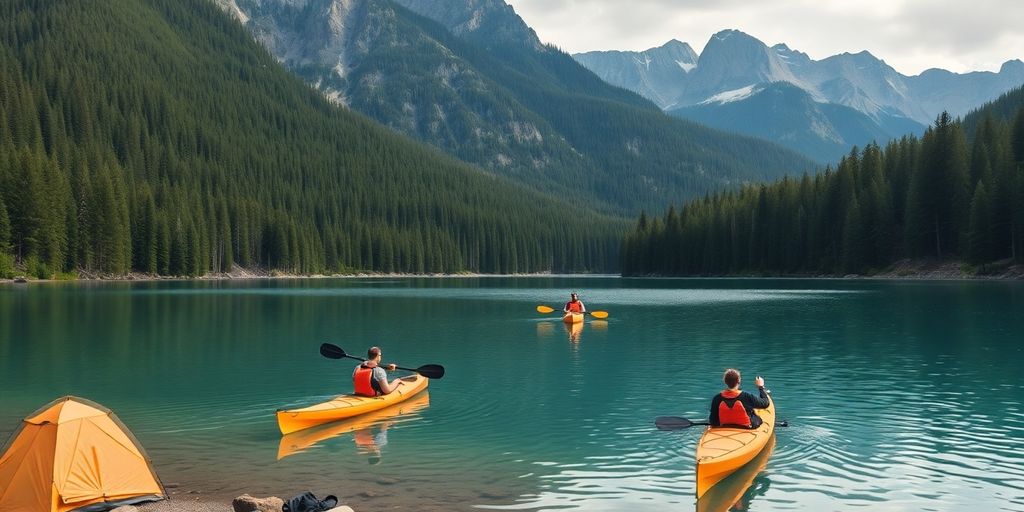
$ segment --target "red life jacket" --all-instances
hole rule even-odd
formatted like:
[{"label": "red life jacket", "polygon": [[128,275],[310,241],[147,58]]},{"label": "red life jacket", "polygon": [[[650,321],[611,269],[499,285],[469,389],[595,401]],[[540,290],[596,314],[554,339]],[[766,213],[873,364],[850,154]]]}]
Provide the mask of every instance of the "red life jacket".
[{"label": "red life jacket", "polygon": [[378,396],[378,392],[374,387],[372,383],[374,368],[361,365],[355,370],[353,378],[354,392],[357,395],[372,397]]},{"label": "red life jacket", "polygon": [[563,308],[570,312],[577,313],[582,313],[583,311],[582,302],[578,301],[566,303],[565,308]]},{"label": "red life jacket", "polygon": [[727,425],[740,426],[749,428],[752,425],[748,414],[743,404],[738,399],[741,391],[725,390],[721,393],[722,400],[719,404],[718,416],[719,424],[723,426]]}]

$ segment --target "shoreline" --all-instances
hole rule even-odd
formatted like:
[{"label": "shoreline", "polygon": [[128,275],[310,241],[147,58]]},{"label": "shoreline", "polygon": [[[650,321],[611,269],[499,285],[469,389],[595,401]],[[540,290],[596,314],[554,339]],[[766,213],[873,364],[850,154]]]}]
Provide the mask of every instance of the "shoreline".
[{"label": "shoreline", "polygon": [[452,273],[385,273],[365,272],[329,274],[293,274],[276,271],[256,270],[240,268],[226,273],[210,273],[200,276],[166,276],[138,273],[130,273],[121,275],[79,274],[75,279],[38,279],[20,276],[10,279],[0,279],[0,285],[58,283],[123,283],[226,281],[295,280],[393,278],[475,278],[540,277],[591,278],[639,278],[643,279],[676,278],[699,279],[798,279],[821,280],[936,281],[1011,281],[1024,280],[1024,265],[1011,265],[1008,261],[996,262],[976,268],[959,261],[941,262],[904,259],[894,263],[885,269],[877,272],[862,274],[829,274],[825,273],[791,274],[781,273],[701,275],[666,275],[652,274],[625,276],[618,274],[581,273],[573,274],[545,272],[529,273],[495,274],[466,272]]},{"label": "shoreline", "polygon": [[980,271],[972,272],[964,269],[974,269],[961,262],[944,262],[901,260],[878,272],[863,274],[850,274],[802,273],[788,274],[783,273],[702,275],[673,276],[652,274],[633,276],[622,276],[629,278],[678,278],[701,279],[791,279],[814,280],[883,281],[912,281],[916,282],[929,281],[935,282],[944,281],[1017,281],[1024,280],[1024,265],[1010,265],[1004,261],[981,266]]},{"label": "shoreline", "polygon": [[363,272],[340,274],[293,274],[271,271],[241,269],[226,273],[210,273],[199,276],[166,276],[138,273],[131,273],[120,275],[82,274],[73,279],[41,279],[19,276],[9,279],[0,279],[0,284],[80,283],[107,283],[124,282],[122,283],[228,281],[250,281],[302,279],[316,280],[323,279],[407,278],[492,278],[515,277],[559,277],[592,278],[622,277],[618,274],[599,274],[595,273],[579,274],[568,274],[547,272],[527,273],[496,274],[465,272],[453,273],[385,273]]}]

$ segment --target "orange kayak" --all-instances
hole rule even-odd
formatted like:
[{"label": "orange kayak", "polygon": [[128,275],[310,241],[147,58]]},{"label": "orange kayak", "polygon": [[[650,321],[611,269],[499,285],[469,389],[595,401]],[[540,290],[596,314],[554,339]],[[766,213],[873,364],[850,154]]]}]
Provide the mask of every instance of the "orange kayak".
[{"label": "orange kayak", "polygon": [[376,397],[369,397],[354,395],[342,395],[326,402],[299,409],[289,410],[278,410],[276,414],[281,434],[287,434],[325,423],[352,417],[381,409],[406,400],[427,388],[429,379],[418,374],[401,378],[403,384],[390,394]]},{"label": "orange kayak", "polygon": [[[764,469],[776,443],[774,434],[769,440],[767,444],[755,458],[715,485],[697,500],[696,512],[728,512],[732,510],[745,510],[747,507],[734,505],[748,505],[753,496],[747,496],[747,492],[760,472]],[[746,502],[740,503],[746,498]]]},{"label": "orange kayak", "polygon": [[575,324],[584,322],[584,313],[573,313],[569,312],[571,313],[566,313],[563,317],[563,321],[567,324]]},{"label": "orange kayak", "polygon": [[763,421],[762,425],[756,429],[731,428],[725,427],[707,428],[699,441],[696,452],[696,474],[697,486],[696,495],[699,500],[710,488],[753,459],[765,448],[774,433],[775,415],[775,401],[770,398],[769,408],[754,410]]},{"label": "orange kayak", "polygon": [[282,436],[279,443],[278,460],[303,451],[321,442],[349,433],[371,428],[376,425],[395,423],[396,419],[402,416],[411,416],[429,406],[429,392],[424,391],[407,400],[388,407],[352,418],[306,429]]}]

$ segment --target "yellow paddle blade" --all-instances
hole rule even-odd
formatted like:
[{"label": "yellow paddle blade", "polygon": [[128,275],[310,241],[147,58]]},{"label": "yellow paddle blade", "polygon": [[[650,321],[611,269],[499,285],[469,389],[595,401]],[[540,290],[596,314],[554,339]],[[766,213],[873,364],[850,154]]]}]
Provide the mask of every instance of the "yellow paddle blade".
[{"label": "yellow paddle blade", "polygon": [[540,313],[545,314],[554,312],[554,309],[548,306],[542,305],[538,305],[536,308],[537,312]]},{"label": "yellow paddle blade", "polygon": [[596,318],[603,319],[607,318],[609,316],[608,312],[604,311],[594,311],[589,313]]}]

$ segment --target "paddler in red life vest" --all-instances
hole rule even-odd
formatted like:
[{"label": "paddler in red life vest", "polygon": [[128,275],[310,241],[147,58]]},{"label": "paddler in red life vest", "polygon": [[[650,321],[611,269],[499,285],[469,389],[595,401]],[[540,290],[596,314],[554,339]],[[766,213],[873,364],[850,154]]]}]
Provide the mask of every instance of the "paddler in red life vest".
[{"label": "paddler in red life vest", "polygon": [[769,407],[770,403],[768,395],[764,387],[764,380],[761,376],[756,377],[755,382],[759,392],[759,396],[740,390],[741,375],[739,371],[734,369],[727,369],[722,377],[727,388],[713,398],[710,409],[709,424],[714,427],[721,426],[748,428],[758,428],[762,422],[761,418],[754,413],[754,409],[763,409]]},{"label": "paddler in red life vest", "polygon": [[[352,376],[355,394],[370,397],[389,394],[396,390],[403,383],[399,378],[389,382],[385,368],[380,365],[382,357],[381,348],[371,346],[368,350],[368,359],[355,368]],[[392,371],[396,370],[396,365],[392,363],[386,366],[387,371]]]},{"label": "paddler in red life vest", "polygon": [[565,313],[585,313],[586,311],[584,304],[579,299],[577,293],[572,292],[570,296],[571,300],[565,304],[563,311]]}]

